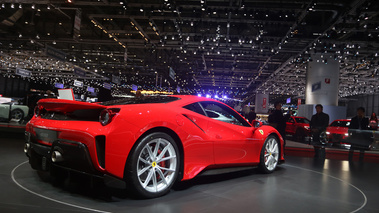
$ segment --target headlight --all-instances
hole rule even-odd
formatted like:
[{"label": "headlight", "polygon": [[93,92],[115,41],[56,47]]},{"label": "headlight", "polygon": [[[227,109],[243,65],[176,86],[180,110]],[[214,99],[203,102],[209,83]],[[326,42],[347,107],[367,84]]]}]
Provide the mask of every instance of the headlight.
[{"label": "headlight", "polygon": [[326,132],[327,135],[331,134],[329,133],[331,132]]},{"label": "headlight", "polygon": [[304,126],[305,129],[309,130],[311,128],[308,126]]},{"label": "headlight", "polygon": [[104,126],[108,124],[112,121],[112,118],[121,110],[117,108],[112,108],[110,109],[104,109],[100,114],[99,118],[99,122]]},{"label": "headlight", "polygon": [[347,137],[349,136],[349,133],[347,133],[343,134]]}]

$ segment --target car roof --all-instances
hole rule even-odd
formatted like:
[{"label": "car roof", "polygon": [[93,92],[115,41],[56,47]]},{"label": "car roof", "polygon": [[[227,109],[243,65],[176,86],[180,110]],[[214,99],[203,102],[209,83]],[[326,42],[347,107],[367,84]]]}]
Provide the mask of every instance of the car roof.
[{"label": "car roof", "polygon": [[306,117],[298,116],[290,116],[293,118],[301,118],[308,119]]},{"label": "car roof", "polygon": [[222,102],[209,98],[204,97],[200,97],[192,95],[163,95],[159,96],[144,96],[140,98],[126,98],[118,99],[101,103],[99,104],[102,105],[106,106],[123,105],[144,104],[160,104],[164,103],[167,104],[180,105],[184,105],[196,102],[207,101],[212,101],[220,103],[222,103]]}]

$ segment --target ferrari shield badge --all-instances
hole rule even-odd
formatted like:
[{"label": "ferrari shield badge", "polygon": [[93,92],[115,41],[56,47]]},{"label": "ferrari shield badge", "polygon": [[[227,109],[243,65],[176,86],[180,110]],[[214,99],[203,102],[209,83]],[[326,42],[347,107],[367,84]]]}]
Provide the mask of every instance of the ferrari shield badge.
[{"label": "ferrari shield badge", "polygon": [[261,134],[262,136],[264,133],[264,131],[263,130],[259,130],[259,131]]}]

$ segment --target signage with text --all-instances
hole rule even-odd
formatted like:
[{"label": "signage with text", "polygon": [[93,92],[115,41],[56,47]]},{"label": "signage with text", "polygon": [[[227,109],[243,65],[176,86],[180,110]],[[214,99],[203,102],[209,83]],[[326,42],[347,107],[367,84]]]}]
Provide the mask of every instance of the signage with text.
[{"label": "signage with text", "polygon": [[30,77],[32,76],[32,72],[28,70],[19,68],[16,68],[16,74],[21,76],[24,77]]},{"label": "signage with text", "polygon": [[83,82],[82,81],[74,80],[74,86],[81,87],[83,87]]},{"label": "signage with text", "polygon": [[111,90],[111,84],[109,83],[104,82],[103,87],[106,89]]},{"label": "signage with text", "polygon": [[65,61],[66,57],[66,53],[65,53],[62,51],[48,45],[46,45],[45,53],[48,57],[49,56],[53,57],[59,60]]},{"label": "signage with text", "polygon": [[77,67],[75,67],[74,70],[74,74],[78,76],[85,77],[86,75],[86,71],[84,69]]}]

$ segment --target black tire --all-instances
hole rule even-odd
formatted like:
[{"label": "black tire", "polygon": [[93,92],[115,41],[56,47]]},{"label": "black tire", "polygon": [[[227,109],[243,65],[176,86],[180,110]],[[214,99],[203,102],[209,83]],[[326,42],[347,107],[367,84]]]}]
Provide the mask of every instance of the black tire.
[{"label": "black tire", "polygon": [[320,139],[319,140],[322,145],[324,145],[328,143],[328,139],[327,136],[326,131],[324,131],[320,133]]},{"label": "black tire", "polygon": [[[155,132],[146,136],[137,142],[137,146],[132,150],[127,162],[125,178],[129,188],[132,192],[133,197],[138,198],[153,198],[162,196],[168,193],[176,181],[180,170],[180,155],[179,150],[174,140],[168,134],[160,132]],[[157,144],[159,148],[156,150]]]},{"label": "black tire", "polygon": [[11,111],[11,115],[10,120],[12,120],[12,119],[18,122],[22,120],[24,117],[24,112],[22,110],[18,109],[15,109]]},{"label": "black tire", "polygon": [[279,161],[280,153],[280,145],[278,138],[272,135],[271,135],[266,138],[266,139],[262,148],[260,156],[260,162],[258,167],[260,171],[266,174],[272,173],[276,168]]}]

